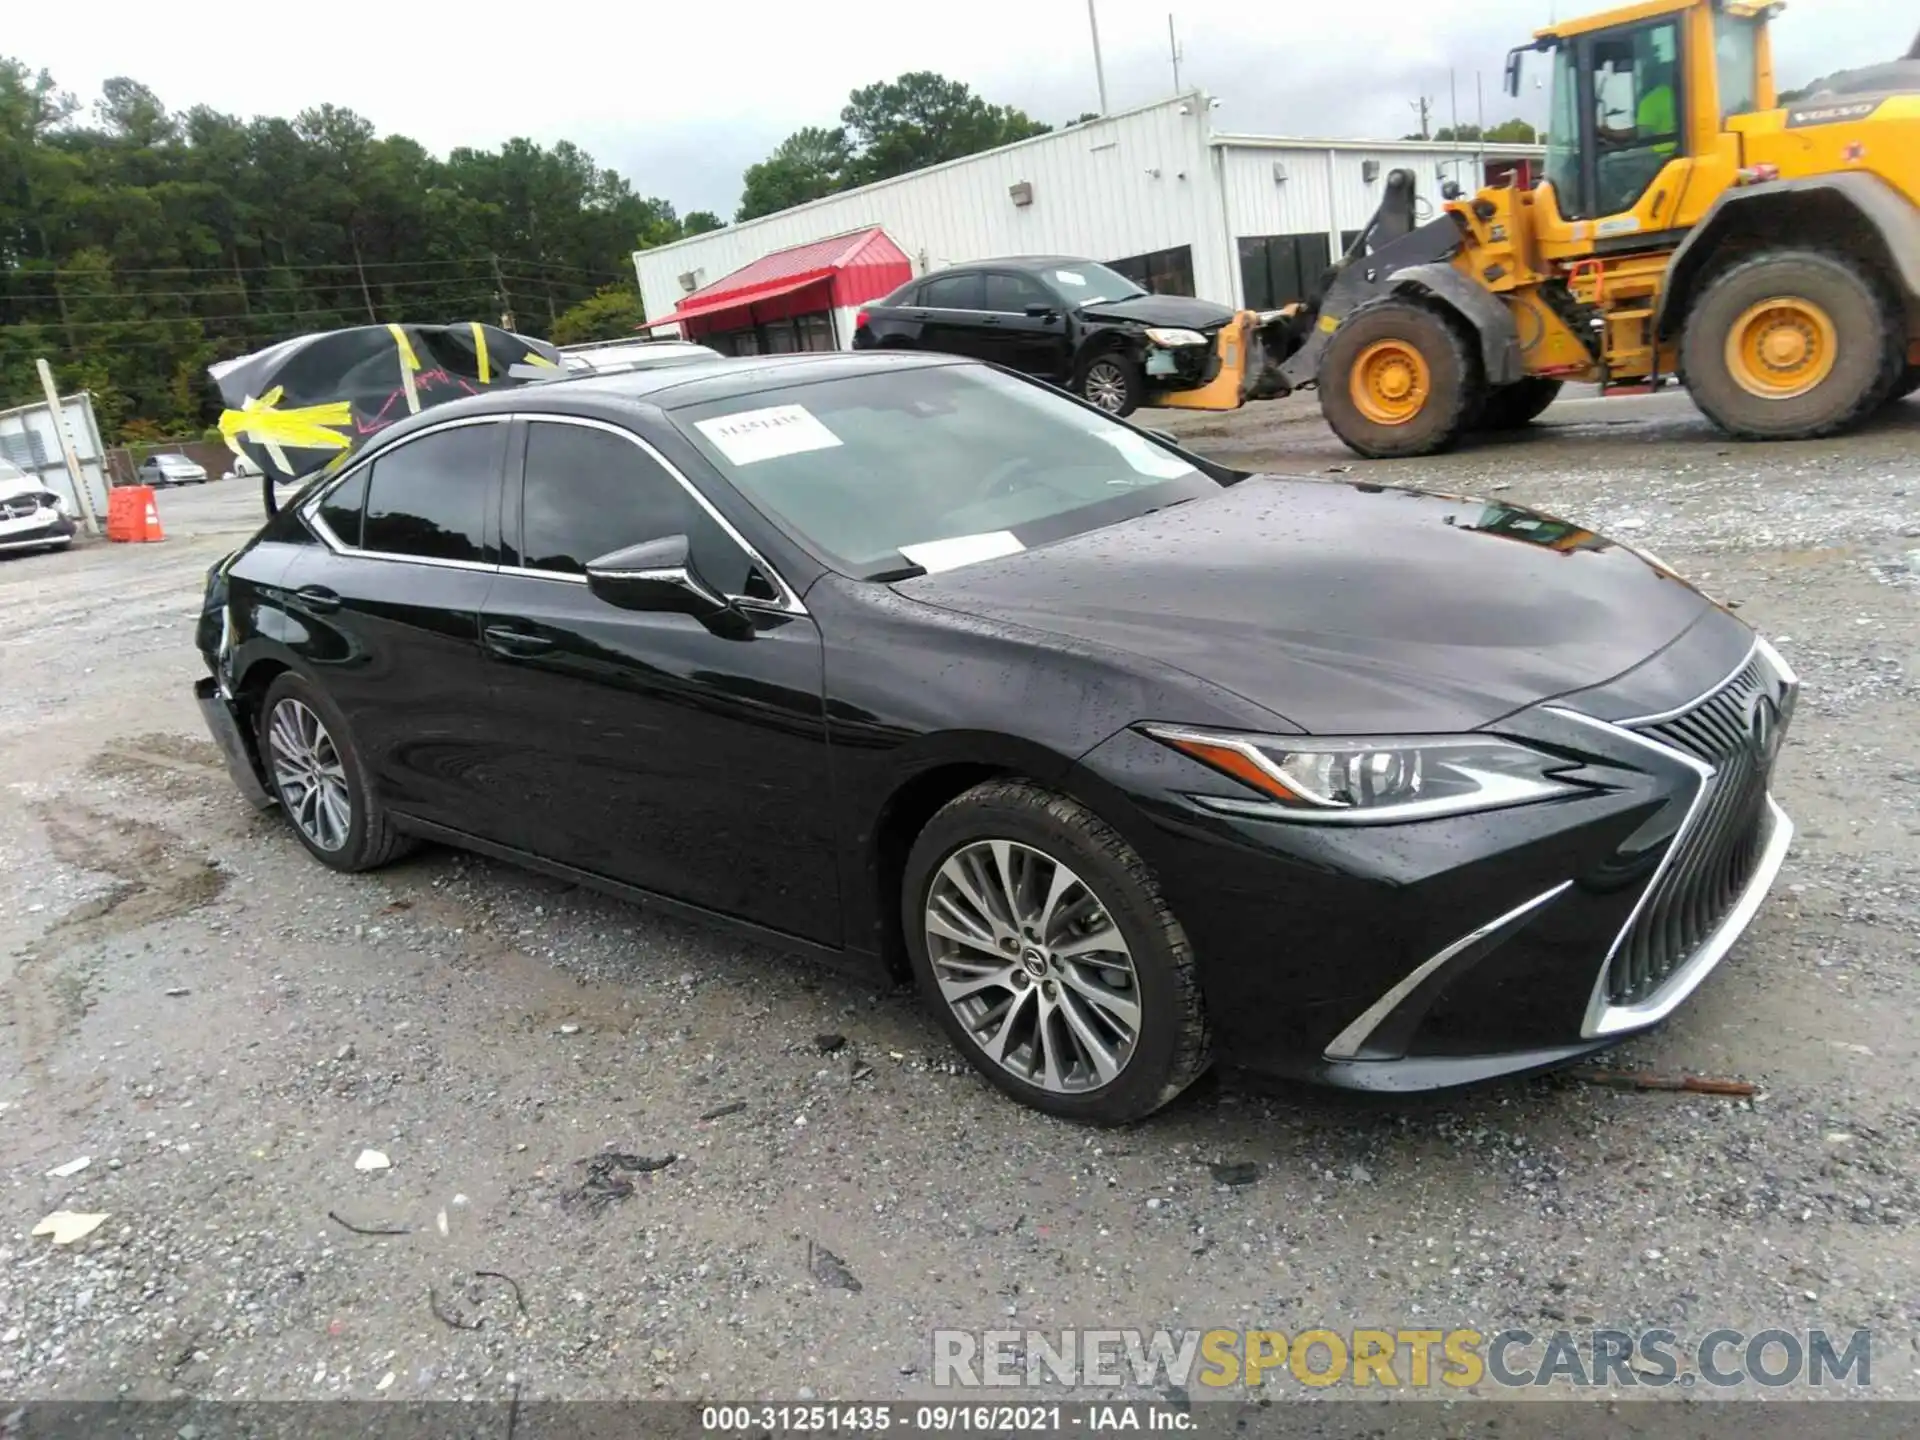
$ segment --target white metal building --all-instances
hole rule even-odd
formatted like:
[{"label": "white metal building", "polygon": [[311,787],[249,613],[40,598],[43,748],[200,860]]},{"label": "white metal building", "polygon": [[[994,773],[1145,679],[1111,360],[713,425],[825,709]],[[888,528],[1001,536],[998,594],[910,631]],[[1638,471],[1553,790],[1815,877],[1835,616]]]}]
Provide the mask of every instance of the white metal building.
[{"label": "white metal building", "polygon": [[[1059,253],[1106,261],[1151,290],[1196,294],[1240,306],[1264,308],[1299,298],[1375,210],[1392,168],[1413,170],[1424,217],[1437,202],[1443,179],[1456,179],[1470,193],[1486,175],[1518,168],[1526,185],[1544,152],[1536,146],[1285,138],[1215,133],[1205,92],[1194,92],[847,192],[633,255],[647,315],[665,318],[697,292],[723,291],[725,278],[772,253],[877,226],[907,255],[915,274],[996,256]],[[844,348],[852,336],[845,316],[818,330]],[[821,348],[828,342],[785,336],[775,348]]]}]

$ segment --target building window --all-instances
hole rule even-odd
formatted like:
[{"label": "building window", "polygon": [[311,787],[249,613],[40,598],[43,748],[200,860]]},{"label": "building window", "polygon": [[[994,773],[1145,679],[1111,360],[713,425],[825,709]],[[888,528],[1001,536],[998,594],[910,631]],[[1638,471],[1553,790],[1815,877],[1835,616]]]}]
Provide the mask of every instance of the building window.
[{"label": "building window", "polygon": [[1351,250],[1354,244],[1363,232],[1363,229],[1348,229],[1341,232],[1340,242],[1341,254],[1345,254]]},{"label": "building window", "polygon": [[1275,309],[1306,298],[1318,285],[1321,277],[1331,264],[1329,239],[1325,231],[1290,235],[1241,237],[1238,242],[1245,304],[1254,310]]},{"label": "building window", "polygon": [[1182,246],[1106,262],[1111,268],[1151,293],[1191,296],[1196,294],[1191,247]]}]

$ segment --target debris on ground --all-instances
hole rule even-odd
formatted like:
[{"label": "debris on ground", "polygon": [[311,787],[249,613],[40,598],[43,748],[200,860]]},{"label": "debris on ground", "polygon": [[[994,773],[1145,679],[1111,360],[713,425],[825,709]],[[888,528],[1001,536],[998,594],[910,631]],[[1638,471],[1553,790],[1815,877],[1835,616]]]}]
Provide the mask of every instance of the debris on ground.
[{"label": "debris on ground", "polygon": [[354,1162],[356,1171],[367,1172],[381,1171],[391,1168],[391,1162],[385,1153],[372,1149],[364,1149]]},{"label": "debris on ground", "polygon": [[459,1330],[474,1331],[482,1329],[485,1323],[484,1318],[469,1321],[454,1315],[442,1308],[436,1289],[430,1284],[429,1289],[429,1308],[434,1317],[450,1328]]},{"label": "debris on ground", "polygon": [[823,1284],[853,1293],[860,1293],[864,1288],[845,1261],[824,1247],[808,1241],[808,1268],[813,1277]]},{"label": "debris on ground", "polygon": [[529,1313],[519,1283],[510,1276],[500,1271],[475,1271],[475,1278],[499,1280],[511,1288],[516,1306],[520,1314],[525,1318]]},{"label": "debris on ground", "polygon": [[347,1220],[334,1211],[328,1210],[327,1217],[343,1228],[355,1234],[366,1236],[399,1236],[411,1233],[407,1227],[374,1226],[363,1226]]},{"label": "debris on ground", "polygon": [[65,1246],[84,1238],[100,1226],[108,1217],[108,1213],[86,1213],[61,1210],[50,1213],[38,1223],[30,1233],[34,1236],[49,1235],[56,1246]]},{"label": "debris on ground", "polygon": [[179,987],[170,987],[163,992],[165,996],[171,998],[178,998],[188,996],[191,992],[188,987],[181,986]]},{"label": "debris on ground", "polygon": [[815,1036],[814,1043],[821,1054],[833,1054],[845,1047],[847,1041],[845,1036],[837,1033],[822,1033]]},{"label": "debris on ground", "polygon": [[657,1158],[612,1151],[601,1153],[579,1162],[587,1167],[586,1179],[579,1188],[564,1197],[564,1203],[597,1211],[614,1201],[631,1197],[635,1187],[628,1175],[651,1173],[668,1168],[679,1156],[670,1153]]},{"label": "debris on ground", "polygon": [[576,1023],[567,1023],[560,1025],[558,1033],[564,1037],[578,1036],[582,1027]]},{"label": "debris on ground", "polygon": [[1260,1176],[1261,1166],[1256,1162],[1222,1162],[1210,1165],[1211,1176],[1219,1184],[1234,1187],[1242,1187],[1254,1184]]},{"label": "debris on ground", "polygon": [[79,1173],[87,1168],[91,1162],[91,1156],[82,1156],[46,1171],[47,1178],[68,1178]]},{"label": "debris on ground", "polygon": [[1759,1086],[1751,1082],[1734,1079],[1721,1079],[1691,1075],[1664,1075],[1640,1071],[1577,1070],[1570,1073],[1572,1078],[1584,1083],[1625,1090],[1686,1092],[1742,1098],[1755,1096],[1759,1091]]},{"label": "debris on ground", "polygon": [[702,1122],[708,1122],[743,1112],[748,1108],[747,1101],[731,1101],[716,1107],[704,1113],[699,1117]]}]

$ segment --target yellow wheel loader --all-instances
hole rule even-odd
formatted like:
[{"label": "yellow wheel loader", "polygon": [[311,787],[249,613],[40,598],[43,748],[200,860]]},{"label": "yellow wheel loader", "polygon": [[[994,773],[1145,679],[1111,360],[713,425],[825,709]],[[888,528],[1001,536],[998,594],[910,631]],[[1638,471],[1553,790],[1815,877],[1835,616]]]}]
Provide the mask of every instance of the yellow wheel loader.
[{"label": "yellow wheel loader", "polygon": [[1292,352],[1278,363],[1279,389],[1318,388],[1327,421],[1351,449],[1374,458],[1440,452],[1468,430],[1521,427],[1540,413],[1569,379],[1637,393],[1678,378],[1707,417],[1740,439],[1797,439],[1837,433],[1920,383],[1920,38],[1904,60],[1830,77],[1790,106],[1777,100],[1768,23],[1781,6],[1742,0],[1649,0],[1554,26],[1508,56],[1507,91],[1515,94],[1529,52],[1551,57],[1552,87],[1545,174],[1535,189],[1487,188],[1468,199],[1454,190],[1431,223],[1414,224],[1412,174],[1393,171],[1381,210],[1298,317]]}]

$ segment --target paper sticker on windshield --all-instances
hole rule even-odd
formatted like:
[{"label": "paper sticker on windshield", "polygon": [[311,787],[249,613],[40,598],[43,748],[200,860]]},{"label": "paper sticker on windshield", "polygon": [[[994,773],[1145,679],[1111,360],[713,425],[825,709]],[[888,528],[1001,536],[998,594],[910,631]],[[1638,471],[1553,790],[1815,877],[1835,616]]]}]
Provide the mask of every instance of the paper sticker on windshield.
[{"label": "paper sticker on windshield", "polygon": [[1079,287],[1084,287],[1087,283],[1085,277],[1077,272],[1062,270],[1055,270],[1052,278],[1061,283]]},{"label": "paper sticker on windshield", "polygon": [[785,405],[732,414],[696,422],[697,427],[731,464],[742,466],[774,458],[839,446],[843,442],[802,405]]},{"label": "paper sticker on windshield", "polygon": [[937,540],[898,547],[906,559],[929,573],[933,573],[988,559],[998,558],[1023,551],[1025,546],[1012,532],[1003,530]]},{"label": "paper sticker on windshield", "polygon": [[1191,465],[1142,436],[1123,430],[1102,430],[1095,432],[1098,437],[1118,450],[1129,466],[1139,474],[1160,479],[1180,478],[1194,472]]}]

